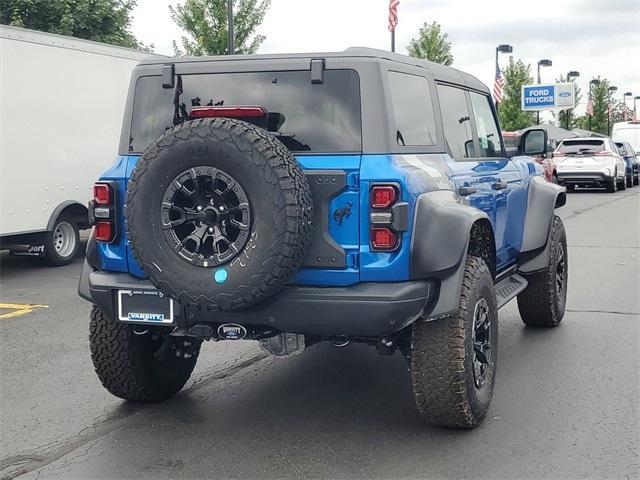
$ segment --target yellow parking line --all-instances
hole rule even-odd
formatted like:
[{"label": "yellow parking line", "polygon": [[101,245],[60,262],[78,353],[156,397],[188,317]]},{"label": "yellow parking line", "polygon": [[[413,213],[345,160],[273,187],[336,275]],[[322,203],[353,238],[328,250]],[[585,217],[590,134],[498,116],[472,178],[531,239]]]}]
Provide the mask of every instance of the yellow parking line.
[{"label": "yellow parking line", "polygon": [[0,319],[7,319],[12,318],[33,312],[34,308],[49,308],[49,305],[33,304],[22,304],[4,303],[0,303],[0,309],[8,309],[13,311],[6,313],[0,315]]}]

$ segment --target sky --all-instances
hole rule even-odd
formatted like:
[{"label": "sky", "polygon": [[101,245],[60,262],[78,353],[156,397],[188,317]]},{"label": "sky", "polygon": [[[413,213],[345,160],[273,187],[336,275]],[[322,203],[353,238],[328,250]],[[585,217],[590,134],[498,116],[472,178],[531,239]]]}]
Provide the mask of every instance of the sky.
[{"label": "sky", "polygon": [[[399,22],[396,31],[396,52],[406,54],[406,47],[425,22],[439,22],[451,41],[455,67],[476,76],[490,87],[494,78],[495,46],[506,43],[513,45],[513,59],[521,59],[532,66],[532,75],[536,78],[536,64],[539,59],[551,59],[554,66],[541,68],[541,82],[552,82],[560,75],[572,70],[580,71],[578,82],[584,97],[576,112],[584,111],[589,80],[598,76],[609,79],[618,89],[615,95],[621,99],[624,92],[632,92],[634,96],[640,96],[640,0],[538,0],[527,2],[520,0],[400,0],[398,11]],[[257,33],[267,36],[258,53],[280,53],[341,51],[354,45],[390,50],[390,34],[387,29],[388,0],[272,0],[271,7]],[[141,42],[154,44],[156,53],[173,55],[172,40],[178,40],[183,33],[171,20],[168,6],[183,0],[139,0],[133,15],[132,31]],[[501,67],[508,63],[508,55],[500,54]]]}]

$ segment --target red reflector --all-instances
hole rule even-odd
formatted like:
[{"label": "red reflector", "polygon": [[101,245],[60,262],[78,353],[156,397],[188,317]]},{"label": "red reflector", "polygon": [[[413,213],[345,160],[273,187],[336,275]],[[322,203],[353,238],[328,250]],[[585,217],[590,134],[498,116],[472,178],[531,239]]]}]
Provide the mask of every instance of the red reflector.
[{"label": "red reflector", "polygon": [[373,248],[377,250],[392,250],[396,248],[397,244],[397,234],[389,228],[383,227],[379,228],[377,227],[371,229],[371,240]]},{"label": "red reflector", "polygon": [[95,226],[95,240],[102,242],[109,242],[113,239],[114,233],[114,227],[112,222],[102,221],[98,221]]},{"label": "red reflector", "polygon": [[106,184],[101,184],[97,183],[99,184],[94,184],[93,191],[94,200],[96,204],[101,205],[108,205],[112,203],[112,194],[111,187]]},{"label": "red reflector", "polygon": [[201,107],[193,107],[191,111],[191,117],[196,118],[210,118],[215,117],[238,118],[251,118],[264,117],[266,113],[265,109],[260,106],[239,106],[235,107],[229,106],[230,107],[214,106],[205,106]]},{"label": "red reflector", "polygon": [[394,204],[396,200],[396,190],[394,186],[388,185],[374,185],[371,190],[371,208],[387,208]]}]

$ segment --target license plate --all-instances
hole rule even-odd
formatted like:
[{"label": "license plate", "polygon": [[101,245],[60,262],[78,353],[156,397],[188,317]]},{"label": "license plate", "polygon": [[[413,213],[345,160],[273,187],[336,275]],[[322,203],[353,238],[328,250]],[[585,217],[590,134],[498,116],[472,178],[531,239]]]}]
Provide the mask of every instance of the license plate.
[{"label": "license plate", "polygon": [[173,323],[174,308],[173,302],[170,298],[158,291],[154,290],[118,290],[118,303],[119,321],[141,323],[164,324],[169,324]]}]

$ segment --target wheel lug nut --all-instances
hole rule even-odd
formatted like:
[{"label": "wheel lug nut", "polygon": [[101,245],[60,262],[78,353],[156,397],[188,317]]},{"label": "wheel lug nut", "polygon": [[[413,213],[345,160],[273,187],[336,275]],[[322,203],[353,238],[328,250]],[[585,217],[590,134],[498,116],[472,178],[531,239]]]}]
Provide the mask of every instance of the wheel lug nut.
[{"label": "wheel lug nut", "polygon": [[220,212],[223,212],[225,210],[224,206],[220,206],[219,209]]},{"label": "wheel lug nut", "polygon": [[208,229],[208,233],[213,233],[214,231],[213,227],[209,227]]},{"label": "wheel lug nut", "polygon": [[202,211],[203,207],[199,205],[196,207],[196,209],[198,212]]}]

